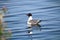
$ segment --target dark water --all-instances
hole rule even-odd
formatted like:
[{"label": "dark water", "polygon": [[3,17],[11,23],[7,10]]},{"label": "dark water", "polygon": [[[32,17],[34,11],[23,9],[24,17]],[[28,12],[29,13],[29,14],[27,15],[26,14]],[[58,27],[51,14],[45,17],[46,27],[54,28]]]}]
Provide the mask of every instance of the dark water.
[{"label": "dark water", "polygon": [[[0,0],[0,7],[3,7],[1,6],[6,5],[8,9],[8,13],[6,14],[4,19],[5,21],[6,22],[7,22],[8,29],[12,30],[12,38],[11,36],[10,40],[60,40],[60,0]],[[26,22],[28,18],[25,14],[27,14],[28,13],[32,13],[33,15],[34,20],[35,19],[39,19],[42,20],[40,24],[42,26],[40,28],[36,27],[35,27],[31,29],[32,33],[31,35],[28,34],[28,30],[27,27],[28,29]]]}]

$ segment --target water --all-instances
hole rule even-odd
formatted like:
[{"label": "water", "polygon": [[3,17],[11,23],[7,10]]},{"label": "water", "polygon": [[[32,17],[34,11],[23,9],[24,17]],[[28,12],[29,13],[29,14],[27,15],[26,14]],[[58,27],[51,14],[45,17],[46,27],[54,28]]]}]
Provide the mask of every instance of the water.
[{"label": "water", "polygon": [[[8,13],[6,14],[4,19],[7,24],[9,30],[10,29],[12,31],[12,37],[10,38],[10,40],[60,40],[60,0],[0,0],[0,7],[2,7],[3,5],[6,5],[8,9]],[[33,28],[31,28],[31,29],[30,28],[29,29],[27,29],[28,28],[26,23],[28,18],[25,14],[27,14],[27,13],[32,13],[33,14],[33,17],[34,19],[40,19],[40,20],[43,20],[41,21],[40,26],[41,26],[40,28],[39,27],[33,27]],[[31,31],[32,33],[31,35],[28,34],[28,31]],[[29,30],[30,29],[30,30]]]}]

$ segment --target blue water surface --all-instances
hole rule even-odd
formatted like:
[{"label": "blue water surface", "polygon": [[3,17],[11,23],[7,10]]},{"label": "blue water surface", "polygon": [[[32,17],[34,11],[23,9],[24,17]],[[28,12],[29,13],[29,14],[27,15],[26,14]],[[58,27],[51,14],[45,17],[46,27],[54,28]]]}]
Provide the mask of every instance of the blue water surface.
[{"label": "blue water surface", "polygon": [[[10,29],[12,32],[12,38],[11,36],[9,40],[60,40],[60,0],[0,0],[0,8],[5,5],[8,9],[8,10],[5,16],[4,20],[7,24],[9,30]],[[35,19],[39,19],[42,20],[40,24],[41,27],[40,28],[38,27],[34,27],[29,31],[32,31],[32,33],[30,36],[28,33],[29,29],[28,31],[28,27],[26,23],[28,18],[25,14],[27,14],[28,13],[32,13],[33,15],[34,20]]]}]

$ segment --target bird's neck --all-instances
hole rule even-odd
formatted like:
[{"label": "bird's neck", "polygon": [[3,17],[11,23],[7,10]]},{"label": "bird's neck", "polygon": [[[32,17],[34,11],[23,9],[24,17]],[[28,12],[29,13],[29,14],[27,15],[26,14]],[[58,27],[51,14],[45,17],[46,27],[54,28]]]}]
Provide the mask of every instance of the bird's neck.
[{"label": "bird's neck", "polygon": [[33,19],[31,15],[28,19],[28,21],[29,21]]}]

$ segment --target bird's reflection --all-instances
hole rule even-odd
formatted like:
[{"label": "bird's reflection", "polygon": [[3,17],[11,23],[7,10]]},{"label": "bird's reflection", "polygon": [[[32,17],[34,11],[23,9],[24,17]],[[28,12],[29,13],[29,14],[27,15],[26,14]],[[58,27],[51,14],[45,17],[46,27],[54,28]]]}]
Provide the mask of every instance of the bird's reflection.
[{"label": "bird's reflection", "polygon": [[41,30],[41,25],[39,24],[35,25],[28,25],[28,29],[27,27],[28,31],[27,31],[29,36],[31,40],[34,40],[32,38],[32,34],[33,34],[32,30],[37,30],[37,28],[40,32]]},{"label": "bird's reflection", "polygon": [[28,25],[28,34],[32,34],[33,32],[32,31],[33,29],[37,29],[41,31],[41,25],[39,24],[35,25]]}]

